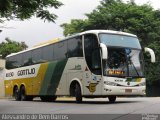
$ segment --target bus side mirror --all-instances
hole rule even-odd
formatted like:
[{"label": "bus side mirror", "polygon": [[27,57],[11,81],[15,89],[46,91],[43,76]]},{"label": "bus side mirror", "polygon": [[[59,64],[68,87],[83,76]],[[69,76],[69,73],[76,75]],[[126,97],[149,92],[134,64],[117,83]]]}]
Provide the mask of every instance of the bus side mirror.
[{"label": "bus side mirror", "polygon": [[107,60],[108,56],[108,51],[106,45],[102,43],[100,43],[100,46],[102,50],[102,59]]},{"label": "bus side mirror", "polygon": [[151,62],[154,63],[156,62],[155,58],[155,54],[153,50],[150,48],[145,47],[145,49],[144,47],[145,52],[149,52],[149,53],[151,57]]}]

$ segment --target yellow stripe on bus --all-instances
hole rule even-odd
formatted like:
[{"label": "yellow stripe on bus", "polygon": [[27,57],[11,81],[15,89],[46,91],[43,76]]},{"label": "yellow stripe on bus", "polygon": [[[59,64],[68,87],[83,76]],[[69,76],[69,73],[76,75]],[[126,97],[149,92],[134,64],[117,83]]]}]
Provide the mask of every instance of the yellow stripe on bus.
[{"label": "yellow stripe on bus", "polygon": [[20,87],[23,83],[24,87],[25,85],[26,95],[38,95],[41,88],[41,83],[42,85],[46,72],[48,67],[48,63],[44,63],[43,65],[42,63],[39,69],[38,74],[36,77],[28,78],[19,79],[9,80],[5,80],[5,91],[6,95],[10,95],[9,96],[13,95],[13,89],[16,84],[20,90]]}]

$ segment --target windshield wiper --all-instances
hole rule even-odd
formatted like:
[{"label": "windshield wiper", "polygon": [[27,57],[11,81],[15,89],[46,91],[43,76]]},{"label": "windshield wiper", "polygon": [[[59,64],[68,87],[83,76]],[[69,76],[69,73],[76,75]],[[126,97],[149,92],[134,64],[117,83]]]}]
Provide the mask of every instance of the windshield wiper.
[{"label": "windshield wiper", "polygon": [[[135,70],[137,75],[138,75],[138,78],[140,76],[136,68],[131,59],[133,56],[134,55],[130,56],[131,55],[127,56],[127,58],[129,63],[128,66],[129,64],[132,65]],[[128,69],[129,69],[129,68],[128,67]]]}]

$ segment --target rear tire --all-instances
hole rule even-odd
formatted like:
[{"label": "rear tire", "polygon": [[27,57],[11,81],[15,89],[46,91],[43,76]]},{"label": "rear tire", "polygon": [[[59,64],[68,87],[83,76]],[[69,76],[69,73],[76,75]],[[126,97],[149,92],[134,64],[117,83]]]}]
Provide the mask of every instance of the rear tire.
[{"label": "rear tire", "polygon": [[29,101],[33,101],[33,97],[31,96],[26,96],[26,100]]},{"label": "rear tire", "polygon": [[26,95],[25,88],[23,85],[20,90],[20,100],[22,101],[26,101],[27,99]]},{"label": "rear tire", "polygon": [[76,101],[77,103],[81,103],[82,101],[82,96],[81,89],[79,84],[76,84],[75,89],[75,93]]},{"label": "rear tire", "polygon": [[54,102],[57,98],[57,96],[41,96],[40,99],[41,97],[41,101],[46,102]]},{"label": "rear tire", "polygon": [[108,98],[110,103],[115,103],[116,99],[116,96],[109,96]]},{"label": "rear tire", "polygon": [[16,101],[20,101],[21,100],[20,95],[18,88],[19,87],[15,87],[14,90],[14,95],[13,95]]}]

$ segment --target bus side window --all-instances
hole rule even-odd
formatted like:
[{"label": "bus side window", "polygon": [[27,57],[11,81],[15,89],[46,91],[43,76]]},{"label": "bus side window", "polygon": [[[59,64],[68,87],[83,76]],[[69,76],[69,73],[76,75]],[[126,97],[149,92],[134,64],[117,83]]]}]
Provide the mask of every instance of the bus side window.
[{"label": "bus side window", "polygon": [[88,34],[84,35],[84,46],[85,58],[88,66],[92,73],[93,72],[95,74],[101,74],[101,64],[100,53],[100,49],[97,48],[99,48],[97,36],[93,34]]},{"label": "bus side window", "polygon": [[66,59],[67,57],[67,41],[63,41],[59,42],[55,44],[54,53],[54,59],[56,60],[60,59],[58,60],[62,59]]},{"label": "bus side window", "polygon": [[42,58],[42,52],[41,48],[39,48],[32,51],[32,59],[31,59],[34,65],[35,64],[39,64]]},{"label": "bus side window", "polygon": [[16,60],[14,58],[16,57],[9,57],[11,58],[7,58],[6,61],[6,67],[7,69],[11,69],[16,68],[16,64],[15,66]]},{"label": "bus side window", "polygon": [[82,45],[82,36],[77,36],[79,37],[75,37],[67,40],[68,44],[68,50],[67,55],[69,58],[72,57],[82,57],[83,56]]},{"label": "bus side window", "polygon": [[42,49],[42,63],[45,62],[54,60],[54,53],[55,55],[54,50],[54,46],[56,45],[52,44],[48,46],[44,46]]},{"label": "bus side window", "polygon": [[24,53],[23,54],[23,66],[26,66],[34,64],[32,62],[32,56],[31,51],[29,51]]},{"label": "bus side window", "polygon": [[8,69],[12,69],[21,67],[23,63],[22,60],[22,54],[18,54],[18,55],[13,56],[8,59],[7,60],[6,65],[7,63],[6,68]]}]

